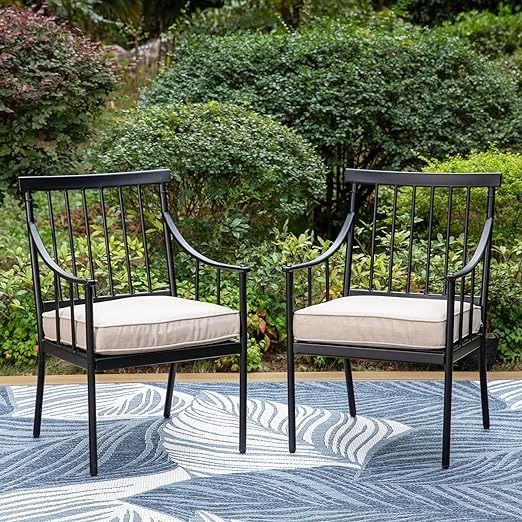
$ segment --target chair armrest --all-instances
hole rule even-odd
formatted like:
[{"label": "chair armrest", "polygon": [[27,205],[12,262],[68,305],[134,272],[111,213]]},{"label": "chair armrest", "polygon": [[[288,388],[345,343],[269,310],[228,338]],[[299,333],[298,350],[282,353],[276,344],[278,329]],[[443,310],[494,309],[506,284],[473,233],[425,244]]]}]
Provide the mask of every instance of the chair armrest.
[{"label": "chair armrest", "polygon": [[250,267],[231,265],[222,263],[211,259],[196,251],[184,238],[176,226],[172,218],[168,212],[163,212],[163,217],[168,229],[175,239],[176,241],[183,250],[197,260],[203,263],[218,269],[240,272],[249,272]]},{"label": "chair armrest", "polygon": [[68,272],[58,265],[52,258],[45,247],[36,226],[33,222],[29,222],[29,234],[38,253],[46,265],[59,277],[72,283],[79,284],[86,286],[94,286],[96,282],[95,280],[80,278]]},{"label": "chair armrest", "polygon": [[491,217],[486,219],[483,227],[479,243],[470,261],[460,270],[456,272],[447,274],[445,278],[448,281],[454,281],[470,273],[478,264],[484,255],[491,237],[492,225],[493,221]]},{"label": "chair armrest", "polygon": [[304,268],[308,268],[319,264],[325,261],[329,258],[340,248],[352,226],[355,213],[350,212],[347,217],[338,236],[329,248],[322,254],[313,260],[293,265],[284,266],[282,267],[283,271],[288,272]]}]

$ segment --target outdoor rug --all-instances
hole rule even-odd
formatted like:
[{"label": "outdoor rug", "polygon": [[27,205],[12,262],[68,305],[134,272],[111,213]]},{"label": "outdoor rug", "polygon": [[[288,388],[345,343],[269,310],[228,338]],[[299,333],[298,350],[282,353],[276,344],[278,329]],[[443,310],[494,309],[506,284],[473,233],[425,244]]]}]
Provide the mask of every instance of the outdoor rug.
[{"label": "outdoor rug", "polygon": [[498,381],[490,383],[491,430],[482,429],[479,390],[476,382],[455,382],[451,469],[440,468],[442,399],[443,383],[420,381],[355,382],[355,389],[359,415],[355,421],[348,416],[345,382],[333,382],[304,382],[297,385],[298,416],[297,452],[291,456],[287,450],[286,384],[282,383],[253,383],[249,386],[247,454],[238,454],[238,387],[234,384],[179,383],[175,390],[171,420],[163,420],[164,384],[99,384],[97,388],[98,410],[99,476],[92,479],[88,473],[87,394],[84,385],[53,385],[46,386],[41,439],[31,438],[35,389],[31,386],[0,387],[0,521],[120,521],[131,522],[342,521],[522,521],[522,381]]}]

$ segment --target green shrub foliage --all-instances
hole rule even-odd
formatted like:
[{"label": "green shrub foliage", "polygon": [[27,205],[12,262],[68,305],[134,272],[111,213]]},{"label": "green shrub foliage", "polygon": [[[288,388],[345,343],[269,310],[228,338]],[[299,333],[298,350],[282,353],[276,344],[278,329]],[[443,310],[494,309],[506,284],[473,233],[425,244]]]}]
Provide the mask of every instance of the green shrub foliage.
[{"label": "green shrub foliage", "polygon": [[413,0],[409,0],[405,2],[401,2],[396,0],[372,0],[373,6],[380,7],[387,6],[396,8],[400,7],[401,12],[409,17],[412,22],[429,25],[434,25],[443,23],[444,21],[456,18],[460,13],[473,10],[488,10],[495,13],[503,10],[506,6],[514,8],[519,4],[519,0]]},{"label": "green shrub foliage", "polygon": [[188,17],[180,17],[171,27],[169,31],[175,42],[182,40],[191,35],[199,34],[204,35],[223,35],[243,31],[285,31],[289,28],[298,29],[318,23],[325,19],[334,19],[356,21],[363,24],[378,18],[395,18],[388,9],[377,14],[373,9],[369,0],[233,0],[225,0],[221,6],[208,8],[191,13]]},{"label": "green shrub foliage", "polygon": [[28,249],[27,235],[23,210],[18,200],[13,195],[8,194],[0,208],[0,266],[0,364],[5,361],[10,364],[19,365],[34,361],[36,355],[37,335],[35,317],[35,310],[32,287],[32,280]]},{"label": "green shrub foliage", "polygon": [[514,78],[518,85],[518,91],[522,94],[522,11],[513,11],[505,7],[496,15],[488,11],[475,11],[463,13],[452,23],[447,23],[436,31],[457,36],[469,42],[479,52],[488,58],[494,60],[495,66],[505,74]]},{"label": "green shrub foliage", "polygon": [[90,122],[99,109],[115,82],[113,66],[108,62],[99,45],[64,25],[59,24],[53,19],[27,9],[8,8],[0,10],[0,186],[13,186],[17,175],[50,173],[72,169],[69,161],[73,146],[85,139]]},{"label": "green shrub foliage", "polygon": [[282,123],[292,126],[313,143],[328,161],[354,167],[403,169],[422,166],[424,157],[445,157],[487,147],[494,143],[506,147],[520,138],[520,120],[521,104],[514,81],[506,77],[459,39],[419,30],[389,32],[359,29],[334,23],[330,25],[297,33],[273,34],[244,34],[219,37],[196,37],[177,49],[171,67],[157,77],[143,95],[143,103],[147,105],[176,101],[196,102],[219,100],[248,105],[258,112],[273,115]]},{"label": "green shrub foliage", "polygon": [[480,52],[491,58],[499,58],[505,55],[509,55],[522,48],[522,11],[513,12],[508,8],[504,8],[497,14],[487,11],[473,11],[461,13],[454,22],[445,24],[437,30],[460,37],[468,41]]},{"label": "green shrub foliage", "polygon": [[177,104],[140,108],[117,123],[93,146],[89,156],[95,169],[101,172],[165,167],[171,169],[173,177],[169,190],[170,209],[188,236],[200,246],[204,243],[214,251],[222,253],[225,248],[246,240],[257,242],[269,233],[273,226],[282,226],[286,220],[303,223],[315,198],[320,197],[323,185],[324,168],[319,158],[298,134],[269,118],[256,114],[245,108],[211,102],[204,104]]},{"label": "green shrub foliage", "polygon": [[[497,189],[494,230],[494,241],[497,246],[511,246],[516,239],[521,237],[520,227],[522,222],[522,155],[515,153],[504,153],[496,151],[480,153],[474,153],[466,157],[457,156],[446,161],[433,161],[424,170],[428,172],[450,172],[459,173],[482,172],[496,172],[502,174],[502,186]],[[472,200],[471,214],[472,218],[471,225],[478,233],[483,225],[485,204],[483,200]],[[429,198],[421,196],[418,201],[417,211],[424,216],[428,216],[429,204]],[[456,197],[454,203],[454,212],[460,212],[463,219],[463,212],[465,199]],[[438,218],[443,219],[444,208],[438,205],[440,211]]]}]

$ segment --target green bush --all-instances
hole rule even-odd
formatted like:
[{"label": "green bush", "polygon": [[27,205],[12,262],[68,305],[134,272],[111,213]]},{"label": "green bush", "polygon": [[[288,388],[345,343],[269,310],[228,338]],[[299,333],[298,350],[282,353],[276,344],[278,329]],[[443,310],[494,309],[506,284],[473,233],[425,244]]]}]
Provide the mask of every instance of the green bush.
[{"label": "green bush", "polygon": [[108,61],[99,45],[52,19],[27,9],[6,8],[0,10],[0,188],[14,185],[18,174],[40,174],[71,170],[71,152],[75,144],[84,141],[91,121],[100,108],[115,82],[113,67]]},{"label": "green bush", "polygon": [[293,131],[266,117],[258,115],[245,108],[211,102],[204,104],[176,104],[143,108],[128,114],[107,131],[91,149],[88,156],[93,168],[100,172],[167,167],[172,171],[173,179],[169,186],[169,201],[171,211],[189,238],[212,253],[235,250],[237,244],[245,241],[260,242],[274,226],[281,226],[287,219],[294,223],[305,224],[314,199],[320,197],[324,183],[324,167],[314,151]]},{"label": "green bush", "polygon": [[0,221],[2,233],[0,233],[0,299],[0,365],[4,361],[16,365],[21,365],[34,361],[36,354],[35,347],[37,343],[34,301],[33,297],[31,267],[29,261],[27,235],[24,213],[20,204],[12,195],[8,194],[0,208]]},{"label": "green bush", "polygon": [[501,57],[494,62],[496,67],[505,74],[510,76],[516,81],[518,88],[518,92],[522,94],[522,47],[512,54]]},{"label": "green bush", "polygon": [[422,166],[424,157],[443,157],[485,148],[496,142],[506,147],[519,141],[521,134],[521,100],[517,94],[515,82],[495,70],[493,66],[457,38],[411,29],[392,33],[332,23],[319,28],[284,34],[244,34],[219,37],[198,37],[179,47],[174,54],[173,65],[155,79],[142,96],[145,105],[176,101],[197,102],[216,100],[248,105],[257,112],[274,115],[279,121],[293,127],[310,141],[329,162],[358,167],[402,169]]},{"label": "green bush", "polygon": [[506,75],[511,77],[518,83],[518,91],[522,94],[522,11],[515,11],[504,5],[497,14],[490,11],[473,11],[461,13],[455,19],[434,30],[440,33],[456,36],[470,43],[472,47],[489,59],[494,61],[496,68]]},{"label": "green bush", "polygon": [[180,17],[169,30],[174,42],[178,42],[192,35],[223,35],[243,31],[286,31],[290,28],[295,29],[306,27],[327,19],[348,20],[363,24],[370,22],[382,21],[394,18],[392,13],[387,10],[376,14],[368,0],[235,0],[225,0],[221,7],[212,7],[195,11],[187,17]]},{"label": "green bush", "polygon": [[493,59],[512,54],[517,50],[522,48],[522,11],[513,12],[508,8],[502,8],[498,14],[487,11],[473,11],[462,13],[457,17],[455,21],[446,23],[438,30],[464,39],[471,43],[473,47],[483,54]]},{"label": "green bush", "polygon": [[503,358],[509,361],[522,361],[522,240],[519,235],[511,247],[499,246],[494,249],[494,256],[492,262],[490,290],[490,327],[499,337],[499,351]]},{"label": "green bush", "polygon": [[[520,235],[520,225],[522,221],[522,154],[492,151],[480,153],[474,153],[466,157],[457,156],[446,161],[433,161],[424,170],[428,172],[448,172],[461,173],[484,172],[499,172],[502,176],[502,187],[497,190],[496,197],[494,232],[494,243],[498,246],[510,246]],[[484,199],[472,201],[471,214],[473,218],[471,222],[473,230],[480,231],[484,221],[485,204]],[[418,211],[426,217],[429,209],[429,197],[420,197],[418,201]],[[461,198],[455,198],[454,211],[463,213],[465,199]],[[443,219],[442,214],[446,211],[439,205],[440,212],[439,219]]]}]

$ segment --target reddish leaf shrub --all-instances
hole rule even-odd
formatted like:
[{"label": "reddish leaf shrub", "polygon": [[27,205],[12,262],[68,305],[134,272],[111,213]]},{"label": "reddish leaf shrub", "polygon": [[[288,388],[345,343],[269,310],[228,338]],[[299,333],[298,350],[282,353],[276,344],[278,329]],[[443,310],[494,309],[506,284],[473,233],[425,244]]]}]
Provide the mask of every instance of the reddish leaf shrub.
[{"label": "reddish leaf shrub", "polygon": [[0,187],[13,186],[19,174],[38,174],[62,171],[69,168],[74,146],[85,139],[93,117],[98,111],[115,82],[115,67],[109,60],[98,43],[93,42],[76,30],[40,13],[27,9],[7,8],[0,10]]}]

